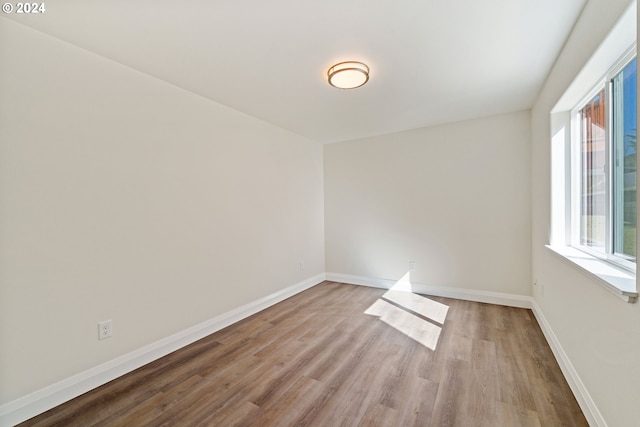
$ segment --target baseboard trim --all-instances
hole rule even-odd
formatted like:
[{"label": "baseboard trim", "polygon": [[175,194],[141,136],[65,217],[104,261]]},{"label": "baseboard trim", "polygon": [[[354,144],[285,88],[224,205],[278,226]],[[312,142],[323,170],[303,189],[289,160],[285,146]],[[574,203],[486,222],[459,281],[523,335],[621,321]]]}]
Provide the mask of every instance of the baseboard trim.
[{"label": "baseboard trim", "polygon": [[[513,307],[531,309],[532,297],[528,296],[495,292],[459,288],[441,287],[421,284],[411,283],[412,290],[417,293],[422,294],[445,297],[464,300],[508,306]],[[374,278],[336,273],[326,273],[326,280],[358,285],[389,289],[398,282],[395,280]]]},{"label": "baseboard trim", "polygon": [[112,360],[8,403],[0,406],[0,426],[5,427],[13,426],[37,415],[149,363],[254,314],[324,281],[326,275],[322,273],[235,309]]},{"label": "baseboard trim", "polygon": [[[326,280],[357,285],[389,289],[396,284],[395,280],[373,278],[335,273],[322,273],[274,293],[158,341],[8,403],[0,406],[0,427],[11,427],[151,362],[269,307]],[[601,427],[607,427],[607,424],[541,310],[533,297],[467,289],[438,287],[412,283],[412,288],[416,293],[530,309],[535,316],[565,377],[590,425]]]},{"label": "baseboard trim", "polygon": [[561,344],[536,301],[532,299],[532,310],[551,349],[570,387],[590,426],[607,427],[607,423],[595,404],[588,391],[563,348]]}]

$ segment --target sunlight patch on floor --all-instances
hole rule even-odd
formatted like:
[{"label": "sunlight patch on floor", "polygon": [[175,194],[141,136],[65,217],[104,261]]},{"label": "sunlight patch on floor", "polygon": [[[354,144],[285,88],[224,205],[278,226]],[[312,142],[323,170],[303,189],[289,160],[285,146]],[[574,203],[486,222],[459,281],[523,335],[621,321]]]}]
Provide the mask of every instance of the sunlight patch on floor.
[{"label": "sunlight patch on floor", "polygon": [[444,325],[449,306],[420,295],[413,293],[410,280],[410,272],[407,272],[395,285],[365,311],[364,314],[376,316],[382,321],[415,341],[432,350],[436,349],[442,328],[431,322],[431,321]]},{"label": "sunlight patch on floor", "polygon": [[436,301],[430,299],[426,297],[404,291],[398,291],[393,289],[386,292],[382,297],[383,299],[401,306],[424,317],[434,321],[440,324],[444,324],[444,323],[449,307]]},{"label": "sunlight patch on floor", "polygon": [[441,330],[441,328],[382,299],[379,299],[365,311],[365,314],[376,316],[382,321],[415,341],[432,350],[436,349]]}]

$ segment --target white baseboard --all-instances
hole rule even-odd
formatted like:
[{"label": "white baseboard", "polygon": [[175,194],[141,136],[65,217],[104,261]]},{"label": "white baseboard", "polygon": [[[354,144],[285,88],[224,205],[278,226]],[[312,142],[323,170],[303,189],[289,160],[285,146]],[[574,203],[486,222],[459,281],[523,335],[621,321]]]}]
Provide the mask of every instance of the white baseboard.
[{"label": "white baseboard", "polygon": [[[83,372],[11,402],[0,406],[0,427],[10,427],[37,415],[149,363],[258,312],[326,280],[344,283],[388,289],[396,284],[395,280],[380,279],[334,273],[327,273],[318,275],[185,330]],[[565,377],[590,425],[601,427],[608,427],[606,423],[538,305],[532,297],[467,289],[438,287],[418,284],[412,284],[412,290],[417,293],[480,302],[532,309],[535,316]]]},{"label": "white baseboard", "polygon": [[8,403],[0,406],[0,427],[6,427],[13,426],[37,415],[149,363],[256,313],[324,281],[326,277],[324,273],[305,280],[260,299],[252,302],[158,341],[44,388]]},{"label": "white baseboard", "polygon": [[[460,288],[440,287],[421,284],[411,283],[412,290],[416,293],[479,302],[522,308],[531,309],[532,297],[520,295],[476,290]],[[397,282],[396,280],[382,279],[334,273],[326,273],[326,280],[358,285],[389,289],[394,286]]]},{"label": "white baseboard", "polygon": [[590,426],[607,427],[607,423],[603,417],[571,362],[536,301],[532,299],[532,310],[567,381]]}]

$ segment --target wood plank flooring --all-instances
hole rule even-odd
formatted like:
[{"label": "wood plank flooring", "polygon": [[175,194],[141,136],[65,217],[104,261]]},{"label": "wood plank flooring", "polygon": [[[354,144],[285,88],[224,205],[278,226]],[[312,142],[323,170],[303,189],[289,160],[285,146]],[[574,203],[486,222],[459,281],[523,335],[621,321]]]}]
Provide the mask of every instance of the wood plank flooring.
[{"label": "wood plank flooring", "polygon": [[582,426],[588,425],[557,364],[531,311],[488,304],[409,294],[401,296],[383,290],[329,282],[325,282],[287,300],[21,424],[25,426],[392,426]]}]

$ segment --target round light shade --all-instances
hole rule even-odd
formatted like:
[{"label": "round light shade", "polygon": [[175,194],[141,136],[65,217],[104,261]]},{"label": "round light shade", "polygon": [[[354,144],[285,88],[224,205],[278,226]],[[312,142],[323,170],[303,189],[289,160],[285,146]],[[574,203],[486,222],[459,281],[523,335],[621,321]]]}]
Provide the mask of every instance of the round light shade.
[{"label": "round light shade", "polygon": [[346,89],[351,89],[359,87],[365,84],[369,78],[369,67],[361,62],[341,62],[331,67],[328,71],[328,80],[329,84],[337,88]]}]

